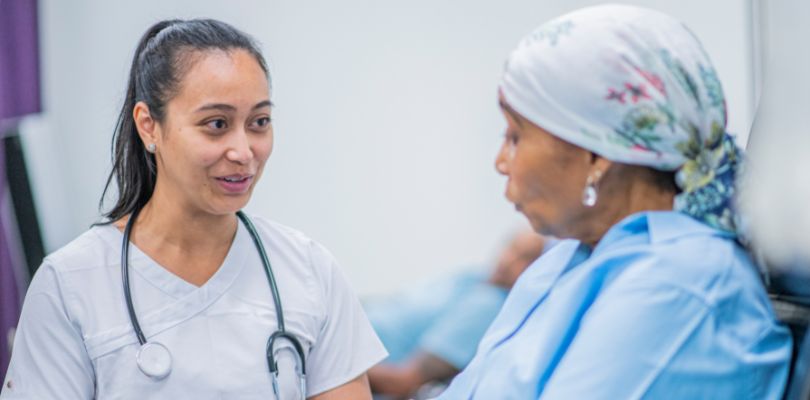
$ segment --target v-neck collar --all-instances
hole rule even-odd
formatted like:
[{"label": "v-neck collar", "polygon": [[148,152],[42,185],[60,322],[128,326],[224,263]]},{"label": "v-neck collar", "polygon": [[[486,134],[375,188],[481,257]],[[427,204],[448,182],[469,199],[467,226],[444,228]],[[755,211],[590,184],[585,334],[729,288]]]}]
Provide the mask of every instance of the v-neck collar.
[{"label": "v-neck collar", "polygon": [[[240,222],[228,253],[220,267],[206,283],[199,287],[193,285],[168,271],[135,246],[130,243],[130,277],[138,276],[142,279],[134,281],[132,297],[136,307],[139,321],[148,340],[165,331],[172,328],[201,313],[221,298],[237,279],[244,267],[249,251],[255,251],[247,229]],[[137,339],[128,322],[117,330],[88,341],[88,351],[97,356],[129,343],[137,343]],[[111,248],[113,253],[117,256],[115,264],[120,268],[120,258],[123,235],[115,226],[97,226],[99,235]],[[151,285],[167,295],[172,300],[146,310],[141,309],[143,290],[138,291],[138,286],[144,284]]]},{"label": "v-neck collar", "polygon": [[[175,299],[183,299],[196,292],[202,292],[207,293],[206,297],[212,296],[217,297],[233,282],[243,268],[246,251],[251,251],[247,247],[252,242],[246,239],[249,234],[241,221],[237,226],[237,230],[227,254],[217,271],[202,285],[198,287],[183,279],[166,269],[132,243],[129,244],[129,263],[130,271],[138,274],[146,281],[163,292]],[[110,225],[106,228],[115,232],[108,236],[112,239],[110,244],[120,252],[124,235],[114,225]],[[133,293],[133,297],[137,295]]]}]

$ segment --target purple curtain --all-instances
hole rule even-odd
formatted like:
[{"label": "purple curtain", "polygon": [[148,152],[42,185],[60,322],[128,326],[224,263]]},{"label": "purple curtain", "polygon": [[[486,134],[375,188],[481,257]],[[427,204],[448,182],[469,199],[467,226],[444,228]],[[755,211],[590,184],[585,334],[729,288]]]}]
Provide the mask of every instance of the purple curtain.
[{"label": "purple curtain", "polygon": [[[37,4],[36,0],[0,0],[0,139],[5,131],[11,127],[18,117],[40,111],[39,62]],[[3,142],[0,140],[0,372],[4,377],[10,355],[9,341],[10,335],[18,321],[21,303],[21,295],[25,289],[21,284],[23,275],[26,268],[20,255],[18,230],[14,223],[12,207],[9,196],[4,156]]]},{"label": "purple curtain", "polygon": [[37,0],[0,0],[0,120],[9,119],[40,111],[39,64],[37,25]]},{"label": "purple curtain", "polygon": [[10,226],[8,217],[12,212],[6,185],[4,166],[5,166],[3,141],[0,141],[0,176],[2,176],[2,186],[0,186],[0,371],[4,377],[10,357],[10,339],[18,321],[21,305],[21,294],[24,289],[20,284],[20,278],[24,271],[24,266],[19,256],[19,251],[15,251],[18,243],[18,238],[11,236],[14,227]]}]

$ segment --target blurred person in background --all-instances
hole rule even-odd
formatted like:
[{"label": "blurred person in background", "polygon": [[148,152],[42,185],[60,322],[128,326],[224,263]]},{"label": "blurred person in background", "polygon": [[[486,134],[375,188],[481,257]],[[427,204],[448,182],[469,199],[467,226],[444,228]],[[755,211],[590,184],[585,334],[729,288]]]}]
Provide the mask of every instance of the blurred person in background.
[{"label": "blurred person in background", "polygon": [[541,255],[544,249],[551,246],[550,240],[527,229],[515,234],[500,253],[494,268],[490,271],[464,271],[446,278],[410,289],[406,291],[364,303],[372,324],[389,352],[387,360],[369,369],[369,379],[373,393],[386,396],[374,396],[380,399],[407,399],[417,395],[417,391],[427,383],[437,383],[431,390],[440,390],[443,383],[456,375],[472,359],[479,341],[499,310],[509,290],[524,270]]},{"label": "blurred person in background", "polygon": [[507,126],[504,142],[496,159],[496,169],[508,178],[506,196],[539,232],[564,239],[526,270],[513,288],[469,365],[452,382],[439,399],[781,399],[791,355],[791,337],[786,327],[777,322],[757,270],[745,249],[738,242],[737,212],[733,206],[734,186],[742,155],[726,129],[726,103],[719,79],[701,43],[682,23],[662,13],[632,6],[606,5],[582,9],[551,20],[524,38],[508,58],[499,89],[499,101]]}]

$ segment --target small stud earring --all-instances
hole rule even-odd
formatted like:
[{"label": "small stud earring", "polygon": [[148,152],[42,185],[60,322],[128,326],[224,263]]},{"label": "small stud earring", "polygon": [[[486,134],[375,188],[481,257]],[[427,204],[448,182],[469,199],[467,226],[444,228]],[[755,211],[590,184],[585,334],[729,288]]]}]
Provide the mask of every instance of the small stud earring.
[{"label": "small stud earring", "polygon": [[151,153],[154,153],[156,150],[156,145],[155,143],[151,143],[147,145],[147,151]]},{"label": "small stud earring", "polygon": [[595,177],[589,175],[587,178],[585,187],[583,191],[582,200],[582,204],[587,207],[594,207],[598,200],[597,183],[601,176],[601,172],[596,172]]}]

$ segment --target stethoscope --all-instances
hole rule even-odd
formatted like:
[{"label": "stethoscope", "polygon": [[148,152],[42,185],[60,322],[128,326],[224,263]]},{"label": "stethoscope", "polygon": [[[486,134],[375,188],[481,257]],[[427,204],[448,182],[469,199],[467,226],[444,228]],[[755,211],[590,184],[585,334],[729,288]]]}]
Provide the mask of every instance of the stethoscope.
[{"label": "stethoscope", "polygon": [[[129,281],[129,272],[128,253],[131,230],[141,209],[136,209],[131,215],[124,229],[121,259],[123,284],[125,298],[131,323],[141,346],[136,355],[137,366],[147,376],[156,380],[161,380],[167,377],[172,369],[172,355],[166,346],[156,341],[147,342],[139,323],[133,305]],[[274,346],[280,340],[285,340],[292,344],[295,351],[297,371],[302,396],[305,396],[306,376],[304,348],[294,334],[286,331],[280,297],[273,271],[262,242],[252,223],[242,211],[235,213],[246,227],[262,260],[263,265],[273,298],[277,317],[278,329],[268,337],[266,348],[266,357],[272,380],[272,385],[275,396],[279,398],[280,394],[278,382],[278,367],[274,353]]]}]

